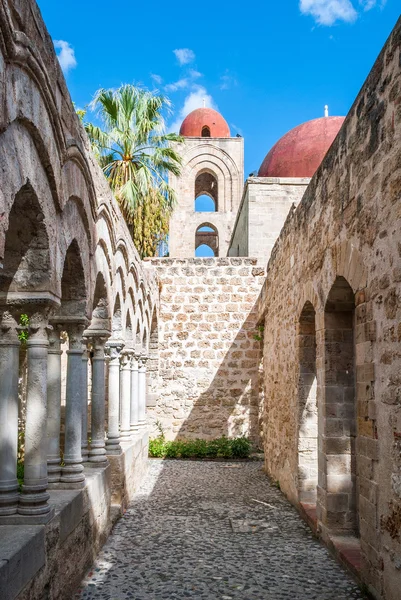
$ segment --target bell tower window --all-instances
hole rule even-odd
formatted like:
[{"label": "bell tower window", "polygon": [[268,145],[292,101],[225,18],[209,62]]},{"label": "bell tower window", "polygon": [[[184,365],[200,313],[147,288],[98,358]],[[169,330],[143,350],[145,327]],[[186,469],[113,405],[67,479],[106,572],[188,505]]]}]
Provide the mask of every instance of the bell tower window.
[{"label": "bell tower window", "polygon": [[201,137],[211,137],[210,130],[211,129],[207,126],[203,126],[202,128]]}]

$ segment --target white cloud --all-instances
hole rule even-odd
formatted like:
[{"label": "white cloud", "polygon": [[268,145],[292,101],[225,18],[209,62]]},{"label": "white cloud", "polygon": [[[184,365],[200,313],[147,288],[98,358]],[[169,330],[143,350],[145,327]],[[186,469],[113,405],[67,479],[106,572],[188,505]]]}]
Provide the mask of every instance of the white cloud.
[{"label": "white cloud", "polygon": [[190,69],[189,71],[189,75],[192,79],[196,79],[202,77],[202,73],[194,69]]},{"label": "white cloud", "polygon": [[165,91],[170,92],[174,92],[178,90],[187,88],[189,86],[190,80],[187,78],[183,78],[179,80],[170,84],[168,84],[164,87]]},{"label": "white cloud", "polygon": [[385,4],[386,4],[387,0],[359,0],[359,3],[362,7],[364,11],[368,11],[374,8],[379,4],[379,8],[384,8]]},{"label": "white cloud", "polygon": [[341,20],[349,23],[353,22],[357,19],[358,15],[350,0],[300,0],[300,9],[302,14],[313,16],[318,24],[331,26],[338,20]]},{"label": "white cloud", "polygon": [[180,65],[183,65],[188,64],[194,61],[195,59],[195,55],[193,51],[187,48],[183,48],[181,49],[176,49],[173,51]]},{"label": "white cloud", "polygon": [[69,70],[76,67],[77,63],[74,50],[69,43],[63,40],[54,40],[54,44],[55,48],[61,50],[57,55],[62,71],[67,74]]},{"label": "white cloud", "polygon": [[158,85],[160,85],[163,81],[162,77],[160,75],[151,73],[150,76],[153,81]]},{"label": "white cloud", "polygon": [[228,70],[226,70],[225,74],[220,77],[220,89],[223,90],[227,90],[238,85],[238,83],[236,79],[233,75],[230,74]]},{"label": "white cloud", "polygon": [[179,113],[176,120],[168,129],[172,132],[178,132],[185,117],[191,112],[197,108],[200,108],[204,106],[218,110],[218,108],[212,97],[203,86],[197,85],[187,96],[185,99],[184,104]]},{"label": "white cloud", "polygon": [[344,21],[350,23],[354,22],[358,18],[359,14],[355,7],[357,3],[361,9],[366,12],[376,7],[383,8],[388,0],[353,0],[353,2],[350,0],[300,0],[299,6],[302,14],[313,16],[318,24],[331,26],[337,21]]},{"label": "white cloud", "polygon": [[202,76],[202,74],[194,69],[189,69],[188,76],[180,79],[175,82],[165,85],[164,90],[167,92],[175,92],[179,90],[185,89],[189,87],[193,84],[194,80]]}]

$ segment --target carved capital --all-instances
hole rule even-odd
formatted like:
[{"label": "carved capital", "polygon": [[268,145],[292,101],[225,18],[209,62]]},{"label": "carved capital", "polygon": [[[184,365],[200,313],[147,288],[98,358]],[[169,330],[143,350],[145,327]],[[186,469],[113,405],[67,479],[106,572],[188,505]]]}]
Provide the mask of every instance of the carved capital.
[{"label": "carved capital", "polygon": [[[78,350],[82,351],[83,350],[82,346],[84,342],[83,339],[83,333],[85,328],[85,324],[81,323],[68,323],[65,328],[68,334],[69,342],[69,350]],[[86,340],[85,345],[86,347]]]},{"label": "carved capital", "polygon": [[106,356],[110,362],[114,361],[119,360],[120,354],[124,346],[124,342],[121,340],[109,340],[106,345],[105,350]]},{"label": "carved capital", "polygon": [[146,364],[149,358],[148,356],[144,354],[140,354],[138,360],[139,369],[142,369],[146,368]]},{"label": "carved capital", "polygon": [[49,315],[50,309],[46,307],[43,310],[34,312],[29,318],[29,324],[28,328],[29,336],[27,342],[27,346],[30,346],[44,343],[48,344],[48,333],[53,329],[49,322]]},{"label": "carved capital", "polygon": [[13,316],[9,311],[4,311],[1,316],[0,327],[0,344],[5,345],[19,345],[18,332],[20,328],[16,320]]},{"label": "carved capital", "polygon": [[92,350],[94,359],[105,359],[105,346],[110,335],[94,335],[87,331],[85,333]]},{"label": "carved capital", "polygon": [[61,348],[61,344],[62,340],[60,336],[62,329],[60,325],[56,324],[50,328],[48,332],[49,347],[48,352],[51,354],[62,354]]}]

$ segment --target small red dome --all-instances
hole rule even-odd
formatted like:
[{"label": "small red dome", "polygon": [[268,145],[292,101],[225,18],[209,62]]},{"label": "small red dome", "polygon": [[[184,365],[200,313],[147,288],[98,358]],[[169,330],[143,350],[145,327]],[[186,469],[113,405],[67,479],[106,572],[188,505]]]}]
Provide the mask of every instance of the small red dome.
[{"label": "small red dome", "polygon": [[220,113],[210,108],[200,108],[193,111],[187,115],[182,124],[180,130],[180,135],[188,137],[221,137],[226,138],[230,137],[230,130],[227,123]]},{"label": "small red dome", "polygon": [[346,117],[323,117],[306,122],[296,127],[283,136],[273,147],[266,156],[259,170],[258,177],[312,177],[319,166],[338,133]]}]

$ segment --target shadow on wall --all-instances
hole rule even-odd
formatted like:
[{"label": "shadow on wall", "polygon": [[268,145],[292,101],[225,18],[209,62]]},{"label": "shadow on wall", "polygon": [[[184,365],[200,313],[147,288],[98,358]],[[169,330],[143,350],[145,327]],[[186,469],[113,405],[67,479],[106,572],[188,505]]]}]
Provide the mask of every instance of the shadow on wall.
[{"label": "shadow on wall", "polygon": [[[182,423],[177,434],[177,438],[192,438],[197,437],[211,439],[217,438],[223,435],[230,437],[248,436],[256,444],[260,445],[261,429],[262,424],[259,391],[260,386],[259,375],[261,368],[261,343],[255,339],[256,331],[255,315],[251,313],[241,326],[237,334],[225,354],[211,382],[203,381],[207,387],[195,400],[189,414]],[[204,352],[212,352],[222,343],[218,340],[210,340],[210,349]],[[198,362],[202,369],[202,360]]]},{"label": "shadow on wall", "polygon": [[151,390],[148,413],[152,438],[158,435],[156,423],[160,423],[168,439],[181,438],[195,438],[212,439],[224,436],[235,437],[246,435],[259,445],[261,434],[261,338],[257,320],[257,304],[264,273],[253,259],[218,258],[214,259],[164,259],[152,261],[158,269],[162,287],[160,302],[159,331],[159,362],[158,395],[154,393],[154,374],[148,378],[148,386]]}]

